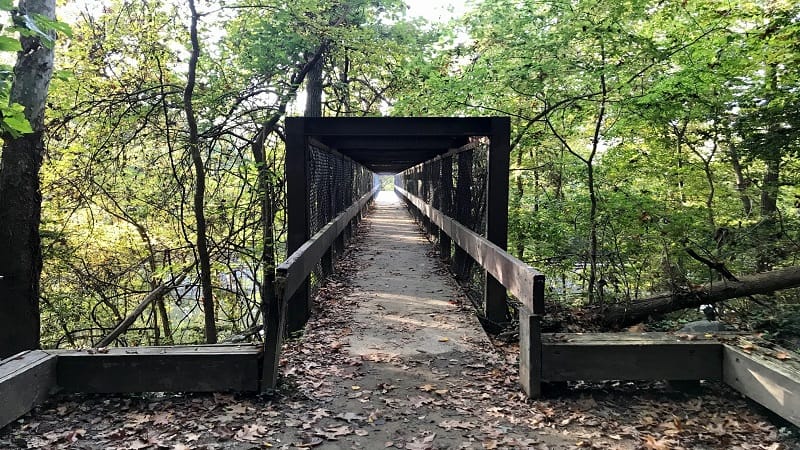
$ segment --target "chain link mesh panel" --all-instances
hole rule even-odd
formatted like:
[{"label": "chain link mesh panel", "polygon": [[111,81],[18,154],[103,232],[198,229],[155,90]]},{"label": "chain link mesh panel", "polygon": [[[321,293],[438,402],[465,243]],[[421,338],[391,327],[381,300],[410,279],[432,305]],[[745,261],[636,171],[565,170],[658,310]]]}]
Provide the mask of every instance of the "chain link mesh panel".
[{"label": "chain link mesh panel", "polygon": [[[339,214],[352,205],[372,188],[373,178],[373,173],[365,167],[340,154],[331,151],[324,146],[308,142],[308,179],[309,209],[308,214],[310,235],[314,235]],[[321,264],[317,265],[310,278],[311,295],[315,295],[321,281],[324,277]]]},{"label": "chain link mesh panel", "polygon": [[[431,160],[402,172],[395,177],[396,184],[465,226],[479,235],[486,237],[486,200],[488,173],[488,159],[489,143],[486,138],[477,138],[446,157]],[[451,268],[458,279],[464,284],[471,300],[478,310],[482,310],[486,285],[485,272],[465,253],[453,245],[455,251],[450,255],[442,255],[451,261]],[[430,237],[439,245],[439,235],[433,232]],[[418,216],[419,221],[426,224],[425,218]],[[426,227],[431,231],[436,227]]]}]

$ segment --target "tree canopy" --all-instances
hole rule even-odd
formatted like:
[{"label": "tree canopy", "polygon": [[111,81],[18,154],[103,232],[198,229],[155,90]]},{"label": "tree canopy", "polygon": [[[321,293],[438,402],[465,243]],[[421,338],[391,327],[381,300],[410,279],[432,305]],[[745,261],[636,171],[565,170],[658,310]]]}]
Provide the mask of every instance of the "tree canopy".
[{"label": "tree canopy", "polygon": [[[730,2],[711,0],[485,0],[469,4],[467,13],[444,24],[411,17],[401,0],[155,0],[69,1],[59,6],[58,19],[20,13],[18,2],[3,0],[0,9],[9,24],[0,32],[0,53],[21,51],[20,39],[35,37],[56,54],[43,128],[41,243],[43,262],[39,298],[42,316],[42,345],[49,347],[95,345],[123,322],[129,330],[103,343],[185,343],[226,339],[258,332],[261,301],[274,293],[274,265],[285,256],[284,117],[301,114],[307,98],[319,99],[319,114],[326,116],[392,115],[441,116],[507,115],[513,118],[509,250],[548,275],[548,298],[555,303],[604,309],[632,303],[658,292],[682,292],[721,279],[719,266],[738,276],[798,265],[800,243],[800,4],[781,0]],[[752,298],[727,303],[743,325],[758,327],[800,317],[798,294],[790,291],[764,300]],[[37,125],[11,97],[12,67],[0,66],[0,109],[4,142],[33,132]]]}]

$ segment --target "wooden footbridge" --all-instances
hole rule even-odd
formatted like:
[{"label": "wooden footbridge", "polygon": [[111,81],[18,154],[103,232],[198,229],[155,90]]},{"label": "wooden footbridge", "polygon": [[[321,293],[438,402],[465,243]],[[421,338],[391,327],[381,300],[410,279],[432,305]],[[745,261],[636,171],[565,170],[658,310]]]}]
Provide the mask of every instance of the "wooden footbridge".
[{"label": "wooden footbridge", "polygon": [[777,350],[753,351],[758,342],[742,346],[738,337],[695,336],[690,339],[667,333],[577,334],[544,334],[540,328],[545,311],[545,278],[541,273],[506,252],[510,131],[509,118],[288,118],[286,125],[286,166],[289,257],[277,269],[277,296],[263,305],[264,335],[263,344],[163,347],[128,347],[74,351],[31,350],[0,361],[0,428],[21,415],[55,391],[104,393],[162,391],[267,391],[276,387],[282,340],[288,330],[300,330],[308,318],[317,285],[327,276],[378,189],[375,174],[395,174],[395,190],[437,246],[442,259],[451,265],[453,274],[467,285],[480,304],[478,313],[491,323],[509,320],[509,293],[516,301],[520,332],[519,374],[521,387],[530,397],[539,398],[546,383],[581,380],[721,380],[795,424],[800,426],[800,365],[792,352],[779,350],[790,358],[769,358]]}]

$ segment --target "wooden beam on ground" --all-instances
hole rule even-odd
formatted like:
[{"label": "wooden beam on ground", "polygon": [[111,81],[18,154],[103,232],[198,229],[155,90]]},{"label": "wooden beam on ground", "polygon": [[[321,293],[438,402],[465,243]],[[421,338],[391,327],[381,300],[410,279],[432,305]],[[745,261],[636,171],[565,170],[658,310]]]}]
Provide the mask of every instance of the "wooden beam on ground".
[{"label": "wooden beam on ground", "polygon": [[800,365],[797,360],[798,355],[787,351],[771,349],[770,353],[774,355],[778,352],[785,352],[788,358],[784,361],[766,356],[760,352],[749,353],[738,347],[725,344],[723,348],[723,381],[738,391],[779,415],[796,426],[800,426]]},{"label": "wooden beam on ground", "polygon": [[57,383],[64,391],[92,393],[161,392],[254,392],[258,390],[262,352],[258,345],[217,344],[213,345],[161,347],[127,347],[111,348],[106,351],[51,351],[57,358]]},{"label": "wooden beam on ground", "polygon": [[514,295],[528,310],[532,311],[539,308],[534,308],[534,278],[544,276],[532,267],[509,254],[504,250],[426,203],[418,197],[410,193],[401,187],[397,186],[394,188],[450,237],[460,247],[464,250]]},{"label": "wooden beam on ground", "polygon": [[613,380],[679,380],[722,379],[722,349],[718,341],[710,339],[683,340],[672,334],[664,333],[582,333],[578,334],[542,334],[542,381],[590,381]]},{"label": "wooden beam on ground", "polygon": [[0,429],[29,411],[35,406],[45,400],[56,386],[56,357],[40,350],[25,351],[0,361]]}]

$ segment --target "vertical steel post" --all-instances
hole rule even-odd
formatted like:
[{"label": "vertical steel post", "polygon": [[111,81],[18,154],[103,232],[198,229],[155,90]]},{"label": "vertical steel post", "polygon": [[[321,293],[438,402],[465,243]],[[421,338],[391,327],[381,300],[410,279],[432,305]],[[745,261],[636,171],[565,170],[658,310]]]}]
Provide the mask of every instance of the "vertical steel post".
[{"label": "vertical steel post", "polygon": [[[491,121],[490,147],[488,154],[488,164],[486,218],[486,227],[487,239],[502,249],[507,250],[509,181],[510,145],[510,119],[506,117],[493,117]],[[486,318],[495,322],[505,322],[508,316],[507,295],[505,287],[487,272],[484,305]]]},{"label": "vertical steel post", "polygon": [[[309,221],[308,164],[309,153],[305,131],[305,119],[301,117],[291,117],[286,119],[285,169],[286,185],[287,231],[287,256],[291,254],[306,242],[310,238]],[[287,316],[287,327],[290,332],[302,329],[310,315],[312,299],[309,294],[309,281],[307,278],[304,283],[288,301]]]}]

